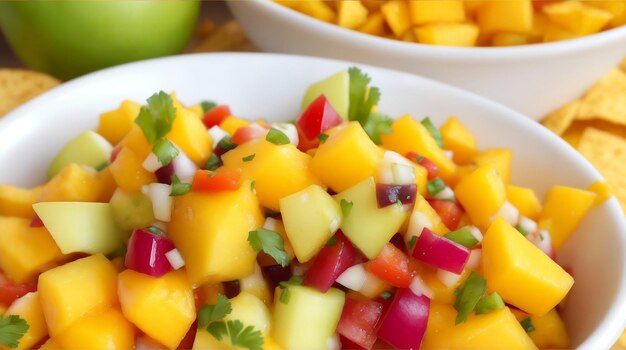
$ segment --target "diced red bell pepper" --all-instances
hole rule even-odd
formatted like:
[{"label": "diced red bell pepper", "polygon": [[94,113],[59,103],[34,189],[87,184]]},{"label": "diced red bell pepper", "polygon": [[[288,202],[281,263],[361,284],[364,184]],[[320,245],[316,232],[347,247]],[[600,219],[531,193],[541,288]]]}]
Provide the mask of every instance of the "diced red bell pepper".
[{"label": "diced red bell pepper", "polygon": [[1,270],[0,272],[0,305],[5,307],[9,307],[14,301],[24,295],[37,289],[37,285],[35,280],[31,280],[24,283],[18,284],[9,279]]},{"label": "diced red bell pepper", "polygon": [[41,219],[38,215],[35,214],[32,218],[30,223],[29,226],[30,227],[43,227],[44,225]]},{"label": "diced red bell pepper", "polygon": [[355,261],[359,253],[342,233],[338,232],[336,235],[336,244],[323,247],[313,261],[311,266],[304,277],[304,284],[317,289],[322,292],[326,292],[333,284],[338,277],[347,269],[355,264]]},{"label": "diced red bell pepper", "polygon": [[446,227],[451,230],[456,230],[461,218],[464,213],[463,208],[459,204],[454,201],[443,200],[435,199],[428,199],[428,201],[431,206],[437,213]]},{"label": "diced red bell pepper", "polygon": [[430,299],[424,295],[418,296],[413,293],[410,289],[400,289],[396,291],[393,301],[383,317],[382,321],[377,333],[378,337],[397,349],[419,349],[427,326],[430,308]]},{"label": "diced red bell pepper", "polygon": [[381,279],[396,287],[402,288],[406,288],[410,285],[412,278],[412,272],[409,266],[409,257],[391,243],[387,243],[379,255],[373,260],[366,263],[366,269]]},{"label": "diced red bell pepper", "polygon": [[313,149],[319,147],[320,143],[319,139],[315,138],[311,140],[307,139],[304,135],[302,131],[298,127],[297,129],[299,140],[298,145],[297,147],[300,151],[305,152],[311,149]]},{"label": "diced red bell pepper", "polygon": [[414,152],[409,152],[405,157],[423,167],[427,170],[427,177],[429,181],[437,177],[438,173],[438,166],[433,161]]},{"label": "diced red bell pepper", "polygon": [[207,111],[204,115],[202,120],[207,129],[208,129],[216,125],[220,125],[222,121],[232,114],[228,105],[219,105]]},{"label": "diced red bell pepper", "polygon": [[297,128],[301,130],[306,138],[310,140],[314,139],[323,132],[342,123],[342,119],[332,106],[324,95],[321,95],[313,101],[296,121]]},{"label": "diced red bell pepper", "polygon": [[144,229],[135,229],[132,234],[128,242],[128,247],[125,259],[125,266],[130,269],[155,277],[159,277],[167,273],[173,269],[165,254],[175,248],[173,242],[163,235],[154,234]]},{"label": "diced red bell pepper", "polygon": [[238,145],[240,145],[248,141],[255,139],[264,138],[269,130],[255,123],[247,126],[241,127],[235,131],[231,139],[232,142]]},{"label": "diced red bell pepper", "polygon": [[351,342],[365,349],[371,349],[377,339],[376,332],[376,328],[383,311],[383,305],[373,300],[357,300],[347,296],[345,302],[340,320],[337,327],[337,332]]},{"label": "diced red bell pepper", "polygon": [[237,190],[240,186],[239,182],[242,172],[240,168],[235,170],[232,170],[216,172],[207,170],[199,170],[195,173],[192,185],[192,191],[199,192],[208,192],[231,191]]},{"label": "diced red bell pepper", "polygon": [[122,143],[119,143],[113,148],[110,157],[110,162],[113,163],[121,151],[123,146]]}]

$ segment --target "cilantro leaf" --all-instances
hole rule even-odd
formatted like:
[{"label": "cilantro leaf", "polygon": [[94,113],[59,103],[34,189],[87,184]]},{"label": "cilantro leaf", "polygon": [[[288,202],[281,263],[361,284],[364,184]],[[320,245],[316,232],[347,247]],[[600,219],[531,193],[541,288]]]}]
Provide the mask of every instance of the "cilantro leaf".
[{"label": "cilantro leaf", "polygon": [[289,286],[294,285],[302,285],[304,280],[302,276],[297,275],[293,275],[289,280],[285,281],[279,283],[279,287],[281,288],[280,301],[281,303],[286,304],[289,302],[290,297]]},{"label": "cilantro leaf", "polygon": [[230,335],[230,340],[232,345],[246,348],[250,350],[262,350],[262,345],[264,344],[264,340],[262,334],[259,330],[255,330],[254,326],[248,326],[244,328],[244,324],[238,320],[228,320],[227,325],[228,331]]},{"label": "cilantro leaf", "polygon": [[291,143],[289,138],[286,134],[279,130],[274,128],[271,128],[268,132],[266,136],[266,140],[276,145],[282,145]]},{"label": "cilantro leaf", "polygon": [[317,138],[319,140],[320,144],[324,144],[328,138],[329,136],[328,134],[322,133],[318,135]]},{"label": "cilantro leaf", "polygon": [[340,205],[342,212],[344,218],[347,218],[349,215],[353,206],[353,202],[345,200],[346,199],[341,199],[340,204]]},{"label": "cilantro leaf", "polygon": [[203,101],[199,103],[202,109],[203,113],[205,113],[217,106],[218,105],[214,102],[210,101]]},{"label": "cilantro leaf", "polygon": [[171,183],[172,189],[170,195],[171,196],[178,196],[183,195],[187,193],[191,190],[191,184],[182,182],[180,180],[176,175],[173,175],[171,179]]},{"label": "cilantro leaf", "polygon": [[19,341],[29,329],[29,326],[25,320],[16,315],[8,315],[8,317],[4,317],[0,315],[0,345],[5,345],[11,348],[15,348],[19,345]]},{"label": "cilantro leaf", "polygon": [[457,316],[455,321],[455,325],[466,321],[470,314],[474,309],[479,301],[485,293],[486,289],[486,281],[482,276],[472,271],[462,286],[455,291],[456,300],[453,306],[457,311]]},{"label": "cilantro leaf", "polygon": [[205,170],[210,170],[212,171],[217,169],[221,164],[222,163],[220,158],[214,153],[212,153],[204,167]]},{"label": "cilantro leaf", "polygon": [[171,98],[167,93],[161,91],[152,95],[147,101],[148,102],[147,106],[142,106],[138,115],[135,120],[135,122],[142,130],[148,142],[152,145],[157,140],[165,136],[171,129],[176,116],[176,109]]},{"label": "cilantro leaf", "polygon": [[251,154],[251,155],[246,156],[242,158],[242,161],[247,162],[251,161],[255,158],[255,154]]},{"label": "cilantro leaf", "polygon": [[413,249],[413,248],[416,244],[418,236],[413,235],[409,241],[408,240],[407,245],[409,249]]},{"label": "cilantro leaf", "polygon": [[262,334],[259,330],[255,330],[253,326],[249,326],[245,327],[241,321],[237,320],[231,320],[225,321],[224,318],[232,312],[232,307],[228,298],[222,294],[218,294],[217,300],[216,304],[206,304],[198,310],[198,327],[201,329],[206,328],[206,330],[218,340],[222,341],[226,335],[229,338],[231,345],[243,347],[252,350],[260,350],[264,342]]},{"label": "cilantro leaf", "polygon": [[257,252],[262,250],[266,253],[274,258],[276,262],[280,264],[282,267],[286,267],[289,263],[289,256],[284,250],[284,243],[282,237],[277,232],[260,228],[249,232],[248,241],[251,247]]},{"label": "cilantro leaf", "polygon": [[213,322],[208,325],[207,327],[207,331],[217,339],[221,341],[222,340],[224,336],[228,335],[228,331],[226,327],[226,323],[223,321],[216,321],[218,322]]},{"label": "cilantro leaf", "polygon": [[519,322],[526,332],[529,333],[535,331],[536,329],[530,317],[527,317]]},{"label": "cilantro leaf", "polygon": [[224,317],[232,312],[231,304],[228,298],[222,294],[218,294],[216,304],[206,304],[199,309],[198,314],[198,327],[202,328],[206,327],[213,322],[219,321],[223,320]]},{"label": "cilantro leaf", "polygon": [[366,119],[362,126],[372,141],[377,145],[381,144],[380,136],[386,134],[391,134],[391,129],[392,119],[385,115],[381,113],[371,113]]},{"label": "cilantro leaf", "polygon": [[169,164],[179,153],[178,149],[173,145],[175,144],[164,138],[162,138],[157,140],[154,144],[152,152],[156,155],[161,165],[165,166]]},{"label": "cilantro leaf", "polygon": [[[348,119],[351,121],[358,121],[360,122],[368,116],[371,110],[371,106],[375,105],[380,95],[378,92],[372,94],[371,93],[366,102],[366,97],[368,86],[371,80],[369,76],[356,67],[352,67],[348,69],[349,79],[349,104]],[[370,109],[366,109],[369,104]]]}]

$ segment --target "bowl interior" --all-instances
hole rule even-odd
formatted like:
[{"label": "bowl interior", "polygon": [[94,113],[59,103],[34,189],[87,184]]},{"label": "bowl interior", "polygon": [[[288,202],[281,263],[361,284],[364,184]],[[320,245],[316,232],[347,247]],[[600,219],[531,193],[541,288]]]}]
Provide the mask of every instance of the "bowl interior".
[{"label": "bowl interior", "polygon": [[[116,108],[123,99],[130,99],[141,102],[158,90],[175,91],[183,103],[191,104],[204,100],[212,100],[230,105],[235,114],[249,119],[292,120],[299,116],[301,98],[308,84],[353,65],[347,62],[305,57],[267,54],[198,54],[152,60],[115,67],[71,81],[17,109],[0,122],[0,165],[0,183],[32,186],[42,182],[48,163],[64,143],[85,129],[97,127],[99,113]],[[599,174],[577,153],[564,142],[537,124],[506,108],[483,98],[449,86],[409,74],[360,65],[373,79],[373,84],[383,92],[380,110],[394,117],[409,114],[417,119],[429,115],[438,126],[450,116],[456,116],[475,134],[480,148],[502,147],[513,150],[512,183],[534,188],[542,198],[553,183],[583,188],[600,178]],[[612,199],[591,211],[579,229],[561,251],[560,258],[565,266],[571,267],[576,281],[568,300],[564,316],[574,345],[592,348],[608,348],[621,332],[626,308],[626,295],[624,261],[626,256],[625,221],[616,200]]]}]

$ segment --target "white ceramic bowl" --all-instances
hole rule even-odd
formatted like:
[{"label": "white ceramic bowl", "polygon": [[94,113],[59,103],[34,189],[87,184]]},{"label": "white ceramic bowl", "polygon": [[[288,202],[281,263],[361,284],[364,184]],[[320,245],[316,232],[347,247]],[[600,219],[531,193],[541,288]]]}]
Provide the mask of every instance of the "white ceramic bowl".
[{"label": "white ceramic bowl", "polygon": [[263,51],[300,54],[335,58],[403,70],[445,82],[480,94],[504,104],[536,120],[562,105],[576,98],[604,73],[626,56],[626,26],[574,40],[551,43],[502,48],[465,48],[447,47],[410,43],[373,36],[346,29],[320,21],[277,4],[269,0],[231,0],[228,5],[252,42]]},{"label": "white ceramic bowl", "polygon": [[[99,113],[116,108],[123,99],[142,101],[158,90],[175,91],[181,100],[190,104],[207,99],[229,104],[237,115],[250,119],[292,120],[299,115],[301,96],[310,83],[349,67],[351,63],[324,59],[268,54],[200,54],[159,59],[129,64],[94,73],[64,84],[17,109],[0,121],[0,182],[28,186],[42,182],[48,163],[63,144],[86,129],[97,127]],[[383,94],[380,110],[396,117],[408,113],[417,118],[429,116],[439,125],[451,115],[457,116],[476,136],[480,148],[495,146],[513,149],[513,183],[534,188],[542,198],[553,183],[583,187],[601,178],[590,164],[563,141],[539,125],[507,108],[476,95],[436,82],[405,73],[365,66],[360,66],[373,77],[373,84],[380,87]],[[576,280],[563,316],[575,346],[592,349],[607,349],[621,332],[626,314],[626,222],[616,200],[612,199],[590,212],[579,229],[561,251],[560,258],[565,265],[571,266]]]}]

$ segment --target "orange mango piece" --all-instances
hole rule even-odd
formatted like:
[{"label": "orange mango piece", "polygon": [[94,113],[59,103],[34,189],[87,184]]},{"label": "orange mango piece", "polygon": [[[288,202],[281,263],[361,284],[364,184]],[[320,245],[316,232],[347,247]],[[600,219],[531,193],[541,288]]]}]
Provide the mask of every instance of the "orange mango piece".
[{"label": "orange mango piece", "polygon": [[439,1],[423,0],[408,1],[411,21],[413,25],[420,25],[432,23],[455,22],[461,22],[465,20],[465,13],[463,0],[443,0]]},{"label": "orange mango piece", "polygon": [[171,131],[166,136],[166,138],[181,148],[184,153],[198,166],[204,166],[212,151],[212,139],[208,134],[206,128],[200,119],[193,113],[181,106],[176,109],[176,117],[174,120]]},{"label": "orange mango piece", "polygon": [[499,32],[527,33],[531,31],[533,26],[533,10],[531,0],[510,0],[506,1],[488,1],[477,9],[477,21],[482,31],[490,33]]},{"label": "orange mango piece", "polygon": [[538,348],[545,349],[566,349],[571,348],[571,342],[565,326],[556,309],[553,309],[543,316],[533,316],[519,310],[511,310],[519,322],[527,318],[530,318],[535,330],[529,333],[528,334]]},{"label": "orange mango piece", "polygon": [[20,338],[18,347],[15,349],[30,349],[41,340],[48,335],[48,330],[39,299],[38,292],[31,292],[14,301],[6,311],[4,316],[11,315],[16,315],[26,321],[29,327],[26,333]]},{"label": "orange mango piece", "polygon": [[37,198],[36,202],[68,201],[91,202],[97,202],[104,196],[104,192],[108,191],[108,185],[106,185],[106,179],[99,175],[96,171],[89,167],[81,166],[75,163],[71,163],[66,166],[46,184],[43,187]]},{"label": "orange mango piece", "polygon": [[54,337],[54,341],[66,349],[132,349],[134,345],[135,330],[133,326],[116,307],[105,310],[92,313],[79,320],[60,334]]},{"label": "orange mango piece", "polygon": [[455,194],[460,203],[462,204],[470,218],[477,226],[484,227],[488,226],[492,218],[506,201],[506,188],[502,179],[496,169],[492,165],[487,165],[478,168],[461,179],[454,189]]},{"label": "orange mango piece", "polygon": [[592,6],[587,5],[580,1],[564,1],[549,4],[543,7],[543,11],[550,21],[562,27],[566,30],[577,35],[586,35],[598,32],[608,24],[614,18],[611,12]]},{"label": "orange mango piece", "polygon": [[596,206],[601,204],[613,196],[613,192],[607,183],[603,181],[597,181],[587,187],[586,190],[595,193],[596,197],[593,205]]},{"label": "orange mango piece", "polygon": [[115,160],[109,167],[112,176],[119,187],[125,191],[133,193],[139,192],[143,186],[157,181],[156,176],[143,168],[142,164],[144,159],[142,159],[130,149],[123,147]]},{"label": "orange mango piece", "polygon": [[297,5],[294,7],[299,11],[308,15],[316,18],[323,21],[331,23],[335,21],[336,16],[333,10],[325,1],[317,0],[310,0],[306,1],[297,1]]},{"label": "orange mango piece", "polygon": [[346,1],[341,1],[337,3],[337,24],[340,26],[351,29],[355,29],[361,25],[366,21],[368,12],[367,8],[359,1],[351,0]]},{"label": "orange mango piece", "polygon": [[121,142],[121,147],[131,150],[136,154],[139,159],[144,160],[152,150],[152,146],[148,142],[145,137],[142,130],[136,125],[133,125],[131,129]]},{"label": "orange mango piece", "polygon": [[358,31],[369,34],[383,36],[388,30],[385,24],[385,20],[383,15],[379,10],[369,15],[365,22],[358,28]]},{"label": "orange mango piece", "polygon": [[453,151],[453,160],[458,164],[467,164],[472,161],[476,152],[476,140],[469,130],[455,117],[451,117],[442,125],[440,130],[443,138],[444,148]]},{"label": "orange mango piece", "polygon": [[398,37],[403,35],[411,26],[411,19],[409,13],[409,8],[407,2],[402,0],[392,0],[384,3],[381,7],[381,11],[385,20],[392,31]]},{"label": "orange mango piece", "polygon": [[101,114],[99,120],[99,124],[96,132],[102,136],[114,145],[121,141],[132,128],[134,124],[134,120],[138,116],[141,106],[133,101],[124,100],[117,109],[107,112]]},{"label": "orange mango piece", "polygon": [[505,185],[508,185],[510,182],[511,170],[511,166],[512,152],[507,149],[495,148],[491,148],[477,154],[474,158],[474,161],[478,167],[490,164],[497,170]]},{"label": "orange mango piece", "polygon": [[34,215],[34,212],[31,205],[37,200],[43,187],[38,187],[31,189],[26,189],[8,185],[0,185],[0,216],[17,216],[31,219]]},{"label": "orange mango piece", "polygon": [[[414,34],[418,42],[426,44],[451,46],[470,47],[475,46],[479,33],[479,29],[474,23],[433,23],[414,28]],[[435,1],[427,1],[429,2],[436,3]]]},{"label": "orange mango piece", "polygon": [[542,208],[541,203],[533,190],[529,188],[511,185],[507,185],[506,188],[507,198],[510,203],[518,209],[520,214],[533,220],[537,220],[541,212]]}]

